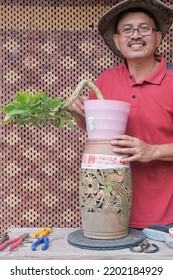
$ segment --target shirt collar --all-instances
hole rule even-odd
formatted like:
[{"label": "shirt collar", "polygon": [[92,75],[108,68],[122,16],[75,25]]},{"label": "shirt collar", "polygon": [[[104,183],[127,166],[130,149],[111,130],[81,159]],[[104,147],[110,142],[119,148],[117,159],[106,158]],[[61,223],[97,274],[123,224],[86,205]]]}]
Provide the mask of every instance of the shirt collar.
[{"label": "shirt collar", "polygon": [[[156,70],[149,76],[145,79],[140,81],[141,82],[136,83],[135,81],[135,84],[143,84],[145,82],[154,84],[158,84],[159,85],[163,79],[166,73],[166,63],[164,57],[163,57],[160,55],[155,55],[156,61],[157,59],[160,63]],[[125,60],[124,65],[125,67],[128,72],[129,77],[131,77],[128,70],[127,65]]]}]

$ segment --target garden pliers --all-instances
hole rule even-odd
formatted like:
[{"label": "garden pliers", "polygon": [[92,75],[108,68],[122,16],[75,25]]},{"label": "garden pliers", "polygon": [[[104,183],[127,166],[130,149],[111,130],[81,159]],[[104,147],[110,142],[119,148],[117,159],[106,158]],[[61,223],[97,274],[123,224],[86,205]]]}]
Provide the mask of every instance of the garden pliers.
[{"label": "garden pliers", "polygon": [[21,244],[24,243],[22,242],[30,236],[28,235],[30,234],[26,233],[19,236],[20,237],[10,239],[6,241],[0,245],[0,251],[1,251],[6,248],[6,247],[10,245],[9,249],[8,250],[10,251],[16,248]]},{"label": "garden pliers", "polygon": [[32,251],[36,251],[36,247],[41,244],[43,243],[43,245],[41,247],[42,250],[46,250],[49,246],[49,238],[47,237],[38,237],[36,241],[33,243],[31,247]]},{"label": "garden pliers", "polygon": [[46,227],[32,234],[32,238],[34,238],[38,237],[36,241],[33,243],[31,247],[32,251],[36,251],[36,247],[41,244],[44,243],[41,248],[42,250],[46,250],[49,246],[49,238],[45,236],[52,232],[52,228],[50,227]]},{"label": "garden pliers", "polygon": [[135,246],[130,246],[129,249],[133,252],[142,253],[140,252],[150,253],[154,253],[159,251],[159,247],[155,244],[150,244],[148,240],[144,239],[144,241],[142,241],[139,245]]},{"label": "garden pliers", "polygon": [[32,238],[40,237],[44,237],[48,234],[52,232],[52,228],[50,227],[46,227],[44,228],[43,228],[40,230],[32,234]]}]

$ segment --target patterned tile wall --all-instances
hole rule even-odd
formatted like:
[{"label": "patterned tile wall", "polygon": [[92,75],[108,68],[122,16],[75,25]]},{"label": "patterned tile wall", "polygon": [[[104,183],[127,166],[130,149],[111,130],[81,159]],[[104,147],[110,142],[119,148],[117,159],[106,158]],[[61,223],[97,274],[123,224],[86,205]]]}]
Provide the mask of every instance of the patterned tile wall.
[{"label": "patterned tile wall", "polygon": [[[72,93],[79,81],[83,78],[93,80],[108,66],[115,65],[120,62],[108,49],[104,44],[97,31],[97,22],[101,14],[118,1],[98,0],[100,1],[80,0],[74,1],[66,0],[62,1],[28,0],[0,0],[0,9],[0,101],[2,106],[18,91],[26,90],[31,92],[46,91],[51,96],[63,96],[65,101]],[[78,193],[79,172],[81,157],[85,143],[86,134],[76,127],[74,131],[67,128],[60,130],[47,126],[40,128],[17,127],[13,124],[6,126],[1,124],[0,128],[1,132],[0,141],[1,145],[0,156],[0,235],[10,227],[40,227],[44,226],[65,227],[81,227]],[[168,62],[172,63],[172,33],[170,32],[165,39],[160,49],[161,53],[168,57]],[[169,4],[173,5],[173,1],[162,1]],[[88,90],[84,90],[83,94],[88,94]],[[1,122],[4,117],[1,113]]]}]

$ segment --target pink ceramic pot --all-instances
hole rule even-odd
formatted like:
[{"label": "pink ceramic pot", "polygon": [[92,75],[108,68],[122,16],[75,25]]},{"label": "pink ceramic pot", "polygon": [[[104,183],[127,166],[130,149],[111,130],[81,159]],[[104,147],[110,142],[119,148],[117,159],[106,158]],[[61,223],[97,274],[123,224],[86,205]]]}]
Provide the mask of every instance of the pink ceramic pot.
[{"label": "pink ceramic pot", "polygon": [[125,133],[125,132],[128,116],[130,109],[130,103],[120,101],[112,100],[99,99],[95,100],[88,100],[84,102],[84,108],[85,112],[87,129],[88,139],[111,139],[113,136],[117,135],[121,135]]}]

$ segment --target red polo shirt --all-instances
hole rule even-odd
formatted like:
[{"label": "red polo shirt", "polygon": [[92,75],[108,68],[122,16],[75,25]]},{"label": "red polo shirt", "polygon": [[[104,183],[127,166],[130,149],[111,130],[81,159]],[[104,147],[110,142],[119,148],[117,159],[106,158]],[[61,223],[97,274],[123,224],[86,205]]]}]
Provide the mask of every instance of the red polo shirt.
[{"label": "red polo shirt", "polygon": [[[116,67],[104,71],[98,78],[95,83],[101,91],[105,99],[118,100],[125,101],[131,103],[131,109],[126,130],[126,134],[137,137],[151,144],[158,144],[173,143],[173,68],[167,66],[164,58],[160,56],[155,56],[160,63],[159,67],[146,79],[136,83],[133,77],[131,77],[125,64],[123,63]],[[130,227],[143,228],[153,224],[160,224],[165,225],[173,222],[173,161],[153,161],[148,163],[135,162],[131,163],[133,190],[132,209],[130,223]],[[95,93],[91,93],[90,98],[96,99]]]}]

